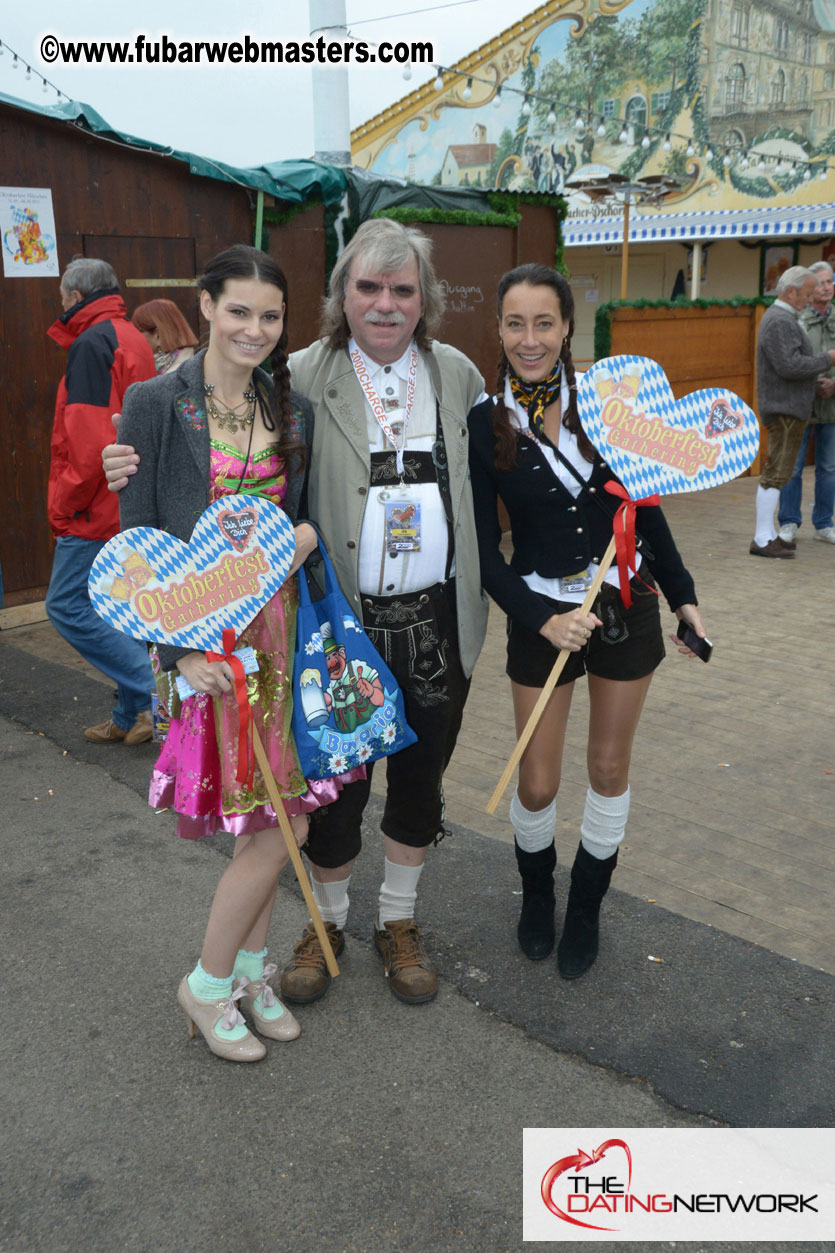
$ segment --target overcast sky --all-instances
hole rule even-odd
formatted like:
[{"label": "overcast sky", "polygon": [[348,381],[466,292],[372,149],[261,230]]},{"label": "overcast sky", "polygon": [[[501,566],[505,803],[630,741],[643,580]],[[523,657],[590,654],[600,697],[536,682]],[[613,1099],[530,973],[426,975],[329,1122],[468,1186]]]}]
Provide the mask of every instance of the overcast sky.
[{"label": "overcast sky", "polygon": [[[175,41],[206,39],[305,40],[311,31],[306,0],[250,0],[243,6],[209,0],[144,0],[130,7],[104,0],[38,0],[1,6],[0,39],[71,98],[91,104],[115,129],[242,166],[314,154],[312,75],[308,68],[233,66],[196,66],[72,67],[57,62],[46,66],[39,57],[40,39],[49,32],[62,40],[130,40],[140,31],[152,40],[165,33]],[[370,41],[431,40],[438,63],[450,64],[491,39],[538,6],[525,0],[468,0],[455,6],[432,0],[347,0],[348,29]],[[434,69],[414,67],[411,82],[404,81],[402,67],[358,67],[350,71],[351,126],[361,124],[434,76]],[[10,53],[0,57],[1,92],[41,104],[57,102],[54,90],[44,94],[39,78],[27,83],[23,69],[12,71]]]}]

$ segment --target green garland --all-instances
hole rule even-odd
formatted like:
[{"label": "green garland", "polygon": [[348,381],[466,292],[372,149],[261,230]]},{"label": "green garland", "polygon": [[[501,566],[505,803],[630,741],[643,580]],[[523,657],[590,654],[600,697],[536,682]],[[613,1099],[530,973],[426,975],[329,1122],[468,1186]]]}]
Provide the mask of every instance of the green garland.
[{"label": "green garland", "polygon": [[265,207],[263,214],[263,221],[275,225],[284,225],[288,223],[301,213],[322,203],[321,197],[315,197],[301,202],[284,202],[286,206],[282,208],[274,207]]},{"label": "green garland", "polygon": [[[486,195],[492,211],[483,213],[466,210],[444,210],[435,208],[399,206],[374,211],[371,216],[375,218],[387,218],[404,223],[425,222],[469,226],[492,226],[516,228],[521,220],[521,212],[519,207],[522,203],[547,206],[555,211],[557,218],[557,244],[554,263],[557,270],[566,274],[562,225],[567,213],[567,203],[563,197],[547,193],[517,193],[490,191]],[[266,252],[269,248],[268,224],[275,226],[286,225],[301,213],[322,203],[321,197],[317,197],[300,203],[291,203],[283,207],[264,208],[261,246]],[[342,209],[341,204],[324,206],[324,220],[326,259],[326,284],[338,257],[338,242],[335,225]],[[343,235],[345,244],[349,241],[360,223],[346,218],[343,222]]]},{"label": "green garland", "polygon": [[770,306],[774,298],[756,297],[736,297],[728,299],[712,299],[698,298],[692,301],[684,295],[671,300],[650,300],[646,299],[630,300],[614,300],[599,306],[595,314],[594,347],[595,361],[607,357],[611,354],[611,329],[612,315],[617,309],[626,308],[678,309],[724,307],[730,308]]},{"label": "green garland", "polygon": [[453,225],[515,227],[520,221],[520,213],[482,212],[466,210],[444,210],[432,207],[420,207],[396,206],[376,210],[371,214],[372,218],[384,218],[403,223],[427,222]]},{"label": "green garland", "polygon": [[567,274],[564,259],[564,246],[562,224],[567,214],[567,203],[562,196],[546,193],[489,191],[486,196],[492,211],[483,213],[467,210],[443,210],[435,208],[400,206],[373,211],[372,218],[387,218],[404,223],[417,223],[422,222],[472,226],[494,226],[516,228],[521,220],[520,203],[552,207],[557,217],[557,242],[554,265],[559,272]]}]

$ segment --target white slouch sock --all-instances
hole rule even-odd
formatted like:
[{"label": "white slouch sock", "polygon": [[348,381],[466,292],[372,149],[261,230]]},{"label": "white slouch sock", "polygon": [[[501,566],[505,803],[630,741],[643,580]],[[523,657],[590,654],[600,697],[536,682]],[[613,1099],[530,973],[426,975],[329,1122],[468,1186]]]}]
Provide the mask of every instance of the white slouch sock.
[{"label": "white slouch sock", "polygon": [[778,488],[765,488],[758,486],[756,496],[756,528],[754,540],[758,546],[763,547],[778,534],[775,524],[775,512],[779,502],[780,492]]},{"label": "white slouch sock", "polygon": [[556,798],[545,808],[539,811],[529,811],[522,805],[516,790],[510,804],[509,816],[519,848],[528,853],[534,853],[549,847],[554,840],[556,820]]},{"label": "white slouch sock", "polygon": [[608,859],[617,849],[624,837],[630,804],[630,789],[621,795],[614,797],[606,797],[598,794],[589,787],[587,794],[581,828],[581,841],[583,846],[590,855],[600,860]]},{"label": "white slouch sock", "polygon": [[320,882],[311,875],[311,880],[314,897],[323,921],[333,923],[338,930],[343,930],[347,919],[350,901],[348,891],[351,875],[344,879],[331,882]]},{"label": "white slouch sock", "polygon": [[377,925],[381,928],[388,922],[414,918],[418,884],[423,868],[423,864],[416,866],[404,866],[385,858],[385,876],[380,888]]}]

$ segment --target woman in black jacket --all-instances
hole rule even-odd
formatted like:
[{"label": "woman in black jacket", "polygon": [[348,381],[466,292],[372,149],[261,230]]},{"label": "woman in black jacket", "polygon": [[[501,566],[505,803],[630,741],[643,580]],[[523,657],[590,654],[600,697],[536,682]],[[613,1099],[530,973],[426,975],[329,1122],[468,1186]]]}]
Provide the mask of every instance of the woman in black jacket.
[{"label": "woman in black jacket", "polygon": [[[633,740],[652,674],[665,654],[654,575],[675,614],[704,636],[692,579],[683,564],[660,507],[640,507],[637,574],[631,581],[632,606],[623,607],[616,568],[611,569],[590,614],[580,608],[613,533],[612,518],[619,502],[603,489],[615,477],[593,448],[579,422],[571,347],[574,301],[566,280],[553,269],[532,263],[505,273],[497,289],[501,349],[497,395],[474,408],[470,415],[470,461],[483,586],[508,615],[508,661],[517,731],[522,731],[561,649],[571,654],[520,764],[518,786],[509,809],[524,894],[517,938],[530,959],[545,958],[554,947],[554,887],[556,803],[567,722],[575,680],[586,672],[589,686],[588,790],[558,956],[558,968],[564,978],[576,978],[588,969],[597,957],[599,909],[614,870],[629,811],[628,774]],[[497,497],[510,516],[513,550],[509,564],[501,553]],[[671,635],[680,652],[694,655]]]}]

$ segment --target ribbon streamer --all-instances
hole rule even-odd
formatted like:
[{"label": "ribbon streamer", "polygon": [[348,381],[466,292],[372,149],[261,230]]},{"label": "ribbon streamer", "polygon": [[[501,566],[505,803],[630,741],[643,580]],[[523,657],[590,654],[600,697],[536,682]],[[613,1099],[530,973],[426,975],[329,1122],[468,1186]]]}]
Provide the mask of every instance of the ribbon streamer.
[{"label": "ribbon streamer", "polygon": [[234,690],[238,710],[239,724],[237,763],[236,780],[252,790],[254,777],[254,758],[250,746],[249,731],[251,720],[251,711],[247,691],[246,676],[240,659],[234,655],[235,633],[234,628],[224,628],[222,634],[222,646],[224,650],[222,654],[206,651],[206,659],[211,662],[227,661],[232,668],[235,678]]},{"label": "ribbon streamer", "polygon": [[604,485],[606,491],[623,501],[613,517],[613,528],[615,540],[621,599],[625,607],[629,608],[632,602],[629,572],[637,573],[636,565],[635,516],[637,506],[646,505],[658,506],[661,500],[657,493],[635,500],[631,498],[626,490],[618,481],[607,481]]}]

